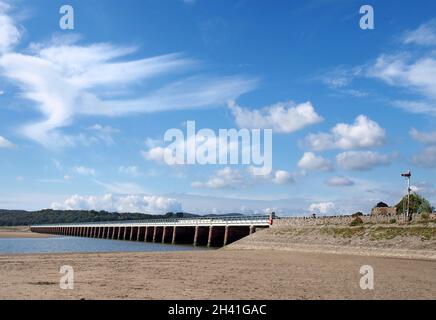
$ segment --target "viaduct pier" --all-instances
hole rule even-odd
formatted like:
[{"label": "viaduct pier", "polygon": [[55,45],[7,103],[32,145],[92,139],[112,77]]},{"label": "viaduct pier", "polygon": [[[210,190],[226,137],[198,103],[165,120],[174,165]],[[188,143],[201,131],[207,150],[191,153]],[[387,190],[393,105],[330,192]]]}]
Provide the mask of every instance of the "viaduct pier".
[{"label": "viaduct pier", "polygon": [[195,246],[221,247],[236,241],[253,233],[258,229],[267,228],[272,224],[273,216],[259,215],[255,216],[217,217],[210,218],[208,217],[172,219],[154,219],[135,221],[102,222],[69,224],[45,225],[30,226],[31,231],[37,233],[65,236],[83,237],[118,240],[170,244],[191,244]]}]

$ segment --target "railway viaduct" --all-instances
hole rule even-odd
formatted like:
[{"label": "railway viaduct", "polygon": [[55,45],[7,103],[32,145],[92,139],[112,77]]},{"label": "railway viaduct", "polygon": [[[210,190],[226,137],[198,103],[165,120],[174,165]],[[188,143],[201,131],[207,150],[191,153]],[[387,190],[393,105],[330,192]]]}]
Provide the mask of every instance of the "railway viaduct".
[{"label": "railway viaduct", "polygon": [[156,219],[136,221],[128,221],[85,223],[71,224],[41,225],[31,226],[31,231],[37,233],[81,237],[130,241],[137,241],[168,244],[191,244],[195,246],[221,247],[236,241],[253,233],[258,229],[267,228],[273,223],[273,215],[267,216],[256,216],[219,217],[209,218],[204,217],[196,218],[164,219]]}]

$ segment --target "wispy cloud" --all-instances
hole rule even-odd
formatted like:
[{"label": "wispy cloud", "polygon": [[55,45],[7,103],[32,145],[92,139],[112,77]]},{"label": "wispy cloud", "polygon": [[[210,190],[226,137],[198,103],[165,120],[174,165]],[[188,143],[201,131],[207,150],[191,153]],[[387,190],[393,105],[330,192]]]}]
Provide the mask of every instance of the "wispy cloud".
[{"label": "wispy cloud", "polygon": [[10,5],[4,1],[0,1],[0,54],[11,51],[14,47],[19,41],[21,37],[21,33],[19,29],[13,20],[8,14],[12,9]]},{"label": "wispy cloud", "polygon": [[333,187],[349,187],[355,185],[355,182],[349,178],[342,176],[334,176],[336,177],[332,177],[325,181],[326,185]]},{"label": "wispy cloud", "polygon": [[436,19],[434,19],[421,25],[415,30],[408,31],[403,35],[402,39],[405,44],[414,44],[428,46],[436,46]]},{"label": "wispy cloud", "polygon": [[[251,90],[256,86],[257,80],[252,78],[238,75],[232,76],[219,76],[195,74],[193,70],[199,66],[198,62],[179,54],[170,54],[134,60],[127,57],[131,54],[137,52],[137,48],[107,43],[93,43],[85,45],[78,44],[78,38],[66,37],[58,37],[46,43],[34,43],[24,52],[12,52],[13,46],[20,38],[13,20],[3,10],[0,16],[3,22],[0,43],[0,64],[1,72],[4,77],[18,86],[21,92],[21,97],[32,102],[39,112],[43,114],[44,120],[31,123],[24,126],[22,131],[24,135],[48,147],[68,145],[74,145],[74,137],[67,136],[62,132],[62,128],[72,125],[77,115],[88,115],[117,116],[135,113],[146,113],[224,105],[227,101],[235,98]],[[157,79],[162,83],[161,88],[151,89],[143,86],[148,82]],[[129,88],[118,95],[119,88]],[[136,90],[140,85],[142,90]]]},{"label": "wispy cloud", "polygon": [[370,170],[375,167],[380,166],[385,166],[391,163],[391,159],[387,155],[383,155],[376,152],[370,151],[349,151],[338,154],[336,158],[337,165],[346,170],[365,171]]},{"label": "wispy cloud", "polygon": [[73,168],[73,170],[74,172],[80,175],[89,176],[94,176],[96,175],[96,171],[95,169],[82,166],[77,166]]},{"label": "wispy cloud", "polygon": [[107,192],[118,194],[142,194],[147,193],[146,190],[139,185],[135,183],[127,182],[103,182],[98,180],[94,180],[95,183],[103,187],[106,191]]}]

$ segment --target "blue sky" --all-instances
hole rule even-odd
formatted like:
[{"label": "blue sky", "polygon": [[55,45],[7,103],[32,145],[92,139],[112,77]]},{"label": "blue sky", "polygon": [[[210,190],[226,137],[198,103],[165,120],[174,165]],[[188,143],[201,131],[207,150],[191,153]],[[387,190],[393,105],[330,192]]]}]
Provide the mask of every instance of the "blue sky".
[{"label": "blue sky", "polygon": [[[75,30],[61,30],[59,9],[65,1],[39,0],[29,2],[0,0],[0,190],[0,208],[39,209],[43,208],[94,209],[156,213],[179,210],[201,213],[222,212],[264,213],[273,210],[282,214],[331,214],[367,211],[380,200],[395,205],[406,189],[399,173],[412,169],[414,189],[436,203],[436,4],[432,1],[371,1],[375,14],[375,30],[362,30],[359,26],[361,2],[348,0],[290,1],[181,1],[106,0],[68,1],[74,9]],[[262,179],[252,176],[245,165],[198,165],[168,166],[158,158],[165,145],[162,138],[167,129],[183,128],[189,120],[195,120],[198,128],[273,128],[273,172]]]}]

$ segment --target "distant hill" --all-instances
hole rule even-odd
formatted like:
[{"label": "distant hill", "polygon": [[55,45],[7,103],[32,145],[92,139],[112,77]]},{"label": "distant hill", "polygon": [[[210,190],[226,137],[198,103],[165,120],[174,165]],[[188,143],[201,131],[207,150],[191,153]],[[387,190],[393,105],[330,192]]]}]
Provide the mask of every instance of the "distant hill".
[{"label": "distant hill", "polygon": [[24,226],[42,224],[70,223],[91,222],[113,221],[126,220],[134,220],[157,219],[161,218],[184,217],[193,216],[189,214],[181,213],[176,214],[170,213],[164,215],[155,215],[135,213],[114,213],[103,211],[96,211],[74,210],[70,211],[56,210],[49,210],[51,209],[36,211],[12,210],[0,210],[0,226]]},{"label": "distant hill", "polygon": [[[93,222],[114,221],[137,220],[172,218],[179,218],[198,217],[199,215],[188,213],[178,212],[180,213],[168,213],[164,215],[156,215],[136,213],[114,213],[103,211],[72,210],[68,211],[60,210],[53,210],[49,209],[36,211],[14,210],[6,210],[0,209],[0,226],[25,226],[43,224],[55,224],[60,223],[65,224],[70,223]],[[230,214],[216,215],[212,214],[205,217],[236,216],[241,214]]]}]

